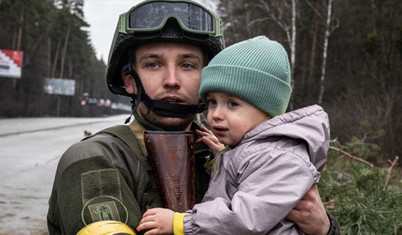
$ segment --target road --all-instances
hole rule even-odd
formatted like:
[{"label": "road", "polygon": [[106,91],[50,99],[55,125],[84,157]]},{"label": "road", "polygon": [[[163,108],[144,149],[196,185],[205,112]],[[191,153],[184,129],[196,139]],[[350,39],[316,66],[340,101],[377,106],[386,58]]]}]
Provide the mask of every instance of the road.
[{"label": "road", "polygon": [[49,198],[58,161],[64,151],[72,144],[81,140],[84,136],[84,130],[93,133],[104,128],[117,124],[122,124],[128,115],[121,115],[112,117],[98,118],[32,118],[0,119],[0,235],[17,234],[26,235],[39,234],[37,235],[47,234],[46,219]]}]

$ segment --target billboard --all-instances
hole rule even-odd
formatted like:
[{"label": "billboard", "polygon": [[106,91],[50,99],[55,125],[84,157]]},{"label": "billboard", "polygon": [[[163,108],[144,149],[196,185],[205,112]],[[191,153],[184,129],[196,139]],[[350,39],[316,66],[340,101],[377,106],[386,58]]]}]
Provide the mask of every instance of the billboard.
[{"label": "billboard", "polygon": [[21,78],[21,69],[22,63],[23,53],[22,51],[6,50],[0,50],[0,77]]},{"label": "billboard", "polygon": [[46,78],[44,86],[44,92],[48,94],[65,95],[70,96],[74,96],[75,92],[75,80],[70,79],[50,78]]}]

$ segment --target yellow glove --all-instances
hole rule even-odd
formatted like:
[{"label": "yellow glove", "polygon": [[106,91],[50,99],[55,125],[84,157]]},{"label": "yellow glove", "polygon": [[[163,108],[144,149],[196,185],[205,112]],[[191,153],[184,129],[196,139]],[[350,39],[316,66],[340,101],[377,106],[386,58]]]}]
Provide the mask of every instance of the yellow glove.
[{"label": "yellow glove", "polygon": [[86,226],[80,230],[77,234],[78,235],[112,235],[116,234],[125,235],[136,235],[136,233],[127,225],[121,222],[117,221],[109,220],[105,220],[107,221],[100,221],[92,223]]}]

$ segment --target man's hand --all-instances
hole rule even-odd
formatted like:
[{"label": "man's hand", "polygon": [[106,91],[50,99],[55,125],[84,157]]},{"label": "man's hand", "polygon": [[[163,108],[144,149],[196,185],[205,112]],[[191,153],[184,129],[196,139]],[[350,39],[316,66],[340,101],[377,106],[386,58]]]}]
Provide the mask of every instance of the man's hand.
[{"label": "man's hand", "polygon": [[138,228],[137,226],[137,231],[149,230],[143,235],[164,234],[173,234],[173,227],[174,213],[176,213],[169,209],[159,208],[152,208],[154,209],[149,209],[144,213],[143,217],[140,222]]},{"label": "man's hand", "polygon": [[330,222],[323,204],[320,197],[318,190],[317,185],[313,185],[311,188],[297,205],[293,209],[287,216],[286,218],[294,221],[301,229],[305,233],[311,235],[325,235],[328,233],[330,226]]}]

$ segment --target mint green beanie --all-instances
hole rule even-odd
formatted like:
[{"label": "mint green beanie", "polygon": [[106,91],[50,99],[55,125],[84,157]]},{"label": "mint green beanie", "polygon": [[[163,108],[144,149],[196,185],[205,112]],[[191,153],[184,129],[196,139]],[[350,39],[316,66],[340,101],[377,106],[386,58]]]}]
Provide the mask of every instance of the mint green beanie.
[{"label": "mint green beanie", "polygon": [[207,92],[214,91],[229,93],[243,99],[266,113],[272,117],[285,113],[288,105],[291,94],[291,83],[289,62],[286,50],[278,42],[270,40],[264,36],[260,36],[237,43],[225,49],[215,56],[206,67],[202,71],[201,85],[199,93],[202,100],[205,102],[205,97]]}]

